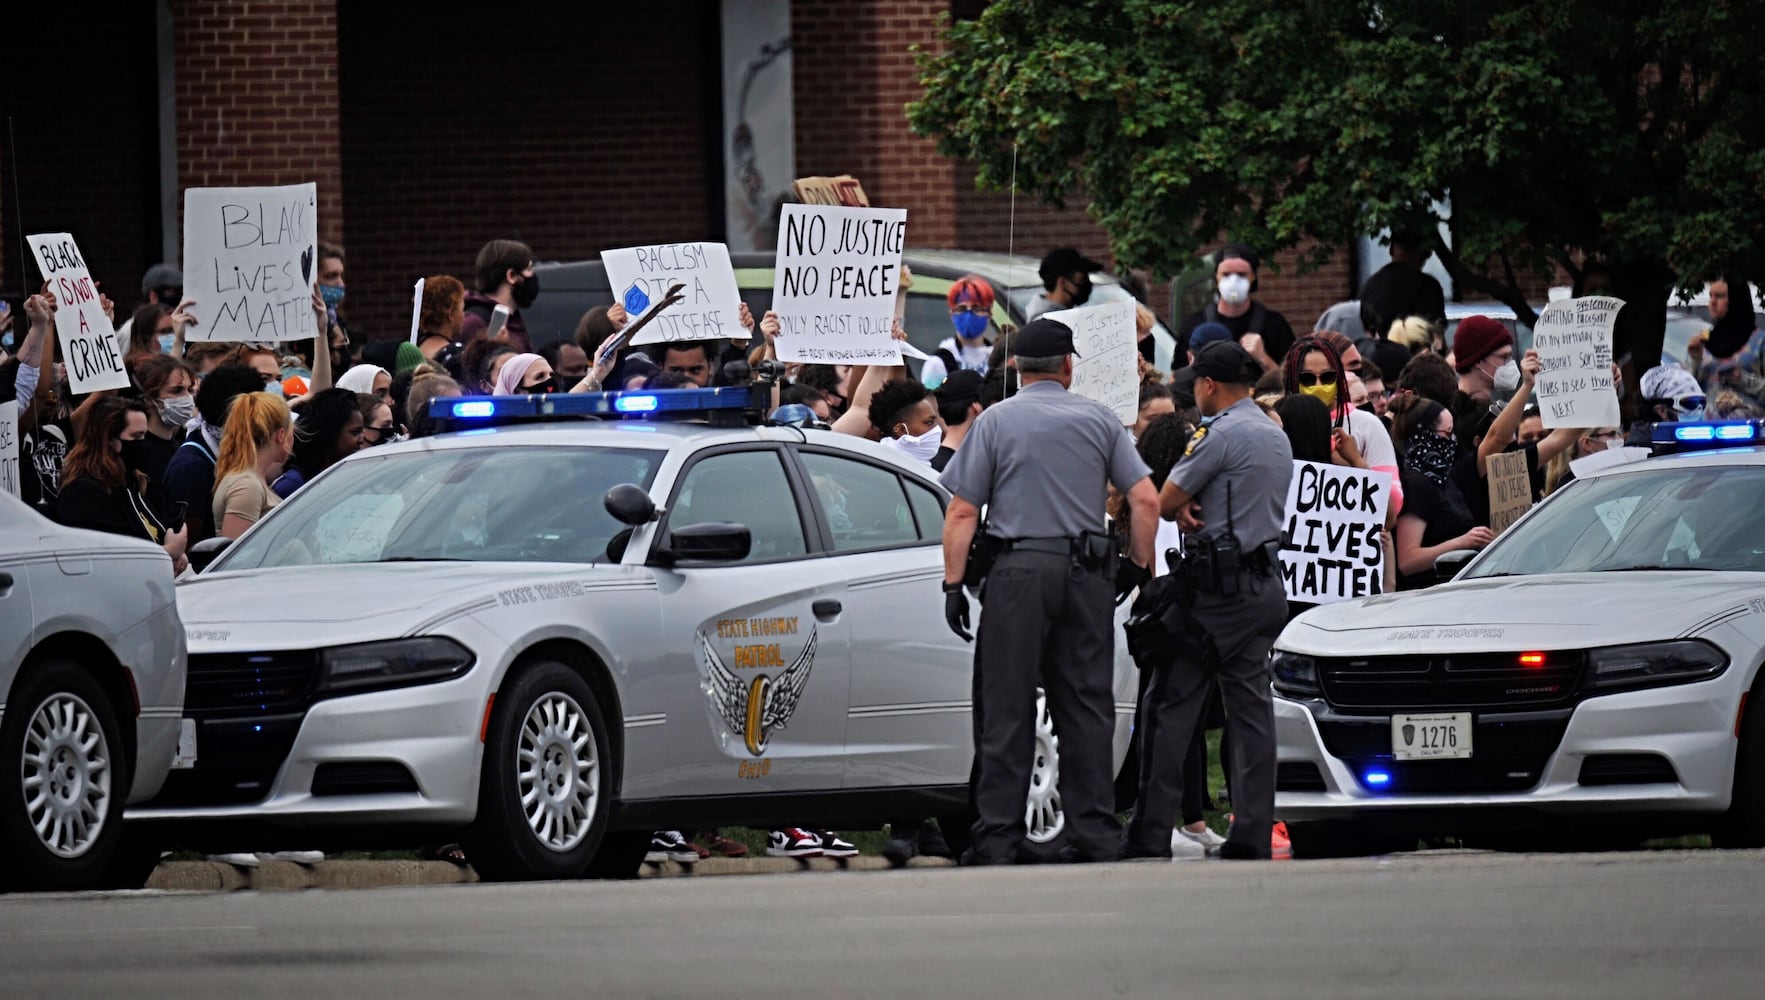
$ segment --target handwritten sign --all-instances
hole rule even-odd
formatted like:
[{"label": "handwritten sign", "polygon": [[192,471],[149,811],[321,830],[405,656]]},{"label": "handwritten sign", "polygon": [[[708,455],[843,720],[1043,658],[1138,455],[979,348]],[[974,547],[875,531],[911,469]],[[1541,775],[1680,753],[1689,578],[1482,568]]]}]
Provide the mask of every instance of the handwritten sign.
[{"label": "handwritten sign", "polygon": [[58,233],[26,237],[36,261],[57,302],[55,317],[61,359],[65,364],[70,387],[75,394],[126,387],[131,383],[125,367],[121,346],[100,302],[100,294],[71,235]]},{"label": "handwritten sign", "polygon": [[1502,533],[1529,510],[1533,502],[1530,472],[1524,451],[1512,451],[1491,455],[1487,460],[1487,473],[1490,508],[1490,530],[1497,534]]},{"label": "handwritten sign", "polygon": [[782,205],[772,307],[782,327],[776,342],[779,361],[789,362],[861,364],[899,362],[900,350],[891,333],[905,230],[906,210],[797,205]]},{"label": "handwritten sign", "polygon": [[1389,501],[1390,476],[1383,472],[1296,461],[1286,504],[1286,527],[1279,556],[1287,598],[1297,603],[1324,604],[1382,593],[1385,553],[1378,534],[1385,522]]},{"label": "handwritten sign", "polygon": [[635,345],[728,338],[742,341],[751,337],[739,320],[740,295],[726,244],[698,242],[655,245],[605,250],[601,256],[614,297],[632,318],[637,318],[663,299],[674,284],[683,285],[683,299],[643,327],[631,342]]},{"label": "handwritten sign", "polygon": [[0,404],[0,492],[8,493],[20,498],[20,465],[21,455],[18,425],[18,405],[15,399]]},{"label": "handwritten sign", "polygon": [[318,332],[311,302],[317,267],[316,183],[277,187],[229,188],[192,188],[185,191],[183,268],[186,294],[195,301],[196,322],[186,334],[187,341],[298,341],[316,338]]},{"label": "handwritten sign", "polygon": [[1534,347],[1538,352],[1542,370],[1536,380],[1535,393],[1545,427],[1601,428],[1620,424],[1619,399],[1613,382],[1613,326],[1624,301],[1612,297],[1586,296],[1549,302],[1540,313],[1535,328]]},{"label": "handwritten sign", "polygon": [[1046,313],[1041,318],[1057,321],[1072,329],[1078,356],[1074,358],[1071,391],[1103,403],[1113,409],[1124,426],[1131,426],[1137,418],[1139,386],[1136,314],[1134,301],[1125,298],[1118,302]]},{"label": "handwritten sign", "polygon": [[410,341],[413,345],[419,342],[421,335],[420,329],[422,308],[426,278],[420,278],[415,281],[413,297],[413,306],[411,320]]},{"label": "handwritten sign", "polygon": [[800,178],[793,182],[792,190],[799,201],[806,204],[833,205],[852,207],[868,207],[869,203],[859,181],[850,175],[840,175],[833,177],[812,177]]}]

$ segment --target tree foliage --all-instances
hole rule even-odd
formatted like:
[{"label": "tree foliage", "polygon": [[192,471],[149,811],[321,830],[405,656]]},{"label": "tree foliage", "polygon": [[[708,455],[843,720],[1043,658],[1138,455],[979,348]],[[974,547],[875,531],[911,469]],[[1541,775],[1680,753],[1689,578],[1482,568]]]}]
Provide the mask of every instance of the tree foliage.
[{"label": "tree foliage", "polygon": [[[907,108],[914,129],[936,138],[943,154],[977,161],[979,184],[1002,190],[1015,167],[1018,187],[1054,203],[1083,194],[1123,262],[1174,275],[1223,232],[1273,251],[1312,239],[1311,264],[1354,238],[1392,228],[1429,231],[1450,196],[1452,244],[1441,255],[1460,287],[1500,299],[1529,315],[1519,279],[1563,263],[1574,275],[1580,255],[1606,260],[1619,274],[1619,293],[1633,301],[1665,301],[1673,285],[1689,288],[1720,270],[1758,275],[1765,223],[1765,4],[1758,0],[1265,0],[1243,5],[1164,0],[995,0],[978,19],[950,25],[940,52],[919,57],[924,96]],[[1658,351],[1661,319],[1630,347]]]}]

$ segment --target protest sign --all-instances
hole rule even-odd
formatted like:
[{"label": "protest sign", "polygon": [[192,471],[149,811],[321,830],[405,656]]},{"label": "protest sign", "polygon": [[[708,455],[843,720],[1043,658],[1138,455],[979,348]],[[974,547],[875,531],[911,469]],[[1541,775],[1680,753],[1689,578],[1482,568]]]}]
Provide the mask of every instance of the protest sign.
[{"label": "protest sign", "polygon": [[1613,382],[1613,326],[1624,301],[1612,297],[1586,296],[1549,302],[1540,313],[1534,331],[1534,349],[1538,351],[1541,368],[1534,387],[1544,427],[1600,428],[1620,425],[1619,399]]},{"label": "protest sign", "polygon": [[1384,472],[1296,461],[1286,504],[1286,525],[1279,559],[1288,600],[1301,603],[1323,604],[1383,593],[1384,552],[1377,533],[1384,527],[1389,501],[1390,476]]},{"label": "protest sign", "polygon": [[1045,313],[1041,318],[1057,321],[1072,329],[1074,345],[1078,353],[1073,360],[1073,379],[1069,390],[1103,403],[1114,411],[1124,426],[1134,425],[1138,415],[1139,375],[1135,302],[1125,298],[1118,302]]},{"label": "protest sign", "polygon": [[27,237],[32,254],[57,302],[55,318],[61,361],[65,363],[69,385],[75,394],[126,387],[131,383],[124,365],[123,353],[110,319],[105,315],[100,300],[100,294],[71,235],[58,232]]},{"label": "protest sign", "polygon": [[614,297],[633,319],[642,315],[663,298],[674,284],[683,285],[683,300],[650,323],[630,342],[635,345],[728,338],[746,341],[752,335],[740,324],[740,295],[726,244],[698,242],[667,244],[604,250],[601,256]]},{"label": "protest sign", "polygon": [[235,341],[268,342],[309,340],[318,335],[311,299],[317,271],[316,183],[278,187],[226,188],[192,188],[185,191],[183,268],[186,295],[193,300],[197,322],[186,332],[186,341]]},{"label": "protest sign", "polygon": [[794,181],[792,190],[799,201],[806,204],[854,207],[868,207],[869,203],[859,181],[850,175],[841,175],[834,177],[812,177],[800,178]]},{"label": "protest sign", "polygon": [[420,325],[424,291],[426,284],[426,279],[420,278],[415,281],[413,300],[413,307],[411,321],[410,342],[414,345],[418,343],[421,336]]},{"label": "protest sign", "polygon": [[1487,460],[1487,473],[1490,509],[1490,530],[1498,535],[1525,514],[1533,504],[1531,480],[1525,451],[1514,451],[1490,455]]},{"label": "protest sign", "polygon": [[782,208],[772,307],[782,328],[776,340],[778,359],[787,362],[862,364],[899,362],[900,348],[892,330],[905,229],[906,210],[786,204]]},{"label": "protest sign", "polygon": [[0,492],[8,493],[16,497],[20,497],[20,459],[21,453],[18,426],[18,405],[16,399],[0,403]]}]

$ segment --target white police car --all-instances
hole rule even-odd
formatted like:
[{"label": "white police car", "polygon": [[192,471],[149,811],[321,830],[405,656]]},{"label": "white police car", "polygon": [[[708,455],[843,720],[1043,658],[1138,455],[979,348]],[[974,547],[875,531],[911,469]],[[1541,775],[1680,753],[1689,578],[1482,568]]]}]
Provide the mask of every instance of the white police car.
[{"label": "white police car", "polygon": [[[305,485],[178,592],[191,649],[188,712],[200,725],[201,760],[129,817],[163,843],[231,849],[416,843],[459,834],[481,875],[504,878],[634,874],[653,829],[783,824],[849,828],[965,811],[972,748],[970,648],[944,626],[940,588],[944,493],[928,470],[867,441],[823,430],[745,425],[750,389],[437,400],[450,416],[484,426],[355,454]],[[1060,832],[1054,739],[1044,724],[1029,812],[1034,837],[1053,846]],[[1126,756],[1136,686],[1125,653],[1118,660],[1116,765]],[[501,420],[663,413],[675,409],[706,420],[575,420],[506,425]]]},{"label": "white police car", "polygon": [[1575,481],[1536,508],[1467,565],[1455,581],[1422,592],[1388,595],[1315,608],[1288,625],[1272,653],[1278,745],[1278,807],[1301,854],[1414,845],[1417,834],[1456,834],[1524,845],[1539,830],[1587,845],[1633,843],[1647,837],[1708,830],[1723,844],[1765,846],[1765,706],[1758,680],[1765,643],[1765,483],[1765,424],[1658,424],[1657,447],[1680,452],[1606,469]]}]

